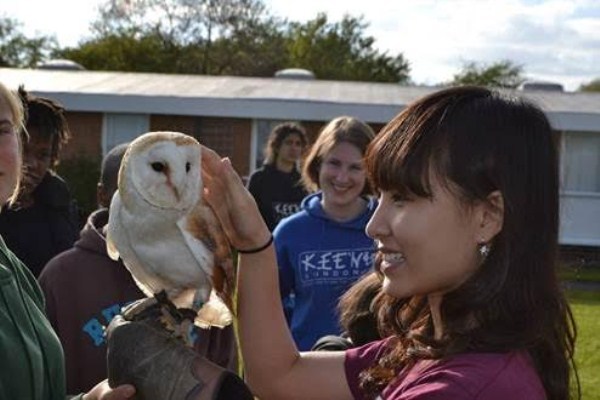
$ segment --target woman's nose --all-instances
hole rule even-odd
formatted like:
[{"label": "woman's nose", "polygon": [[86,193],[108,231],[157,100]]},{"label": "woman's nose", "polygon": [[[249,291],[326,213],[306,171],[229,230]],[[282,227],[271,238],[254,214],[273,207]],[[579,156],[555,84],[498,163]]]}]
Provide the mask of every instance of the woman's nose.
[{"label": "woman's nose", "polygon": [[384,236],[386,231],[385,224],[386,219],[384,215],[384,210],[381,203],[379,203],[374,213],[368,222],[365,229],[366,234],[372,239],[376,239]]},{"label": "woman's nose", "polygon": [[336,180],[340,182],[344,182],[348,181],[349,177],[349,173],[346,168],[340,168],[337,170],[336,177],[335,175]]}]

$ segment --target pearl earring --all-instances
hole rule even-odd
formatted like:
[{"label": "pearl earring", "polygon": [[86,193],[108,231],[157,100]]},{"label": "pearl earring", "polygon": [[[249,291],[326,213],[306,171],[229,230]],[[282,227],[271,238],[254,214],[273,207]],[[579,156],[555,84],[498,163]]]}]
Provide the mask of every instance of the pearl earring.
[{"label": "pearl earring", "polygon": [[489,255],[491,248],[491,247],[489,244],[482,240],[479,244],[479,252],[480,254],[483,258],[484,260]]}]

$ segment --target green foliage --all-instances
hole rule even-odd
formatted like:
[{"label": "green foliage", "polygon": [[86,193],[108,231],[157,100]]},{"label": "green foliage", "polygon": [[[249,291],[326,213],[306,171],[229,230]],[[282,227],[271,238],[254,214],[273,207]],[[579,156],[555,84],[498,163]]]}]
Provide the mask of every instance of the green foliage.
[{"label": "green foliage", "polygon": [[288,68],[303,68],[312,70],[319,79],[408,83],[410,67],[402,54],[390,55],[375,48],[375,39],[364,32],[368,25],[361,17],[344,16],[340,22],[330,22],[324,13],[304,23],[290,22],[271,16],[261,0],[106,0],[92,26],[93,36],[71,48],[56,49],[54,39],[46,37],[28,39],[18,32],[18,23],[10,19],[0,20],[0,65],[33,67],[48,56],[71,59],[90,70],[250,76],[273,76],[277,70]]},{"label": "green foliage", "polygon": [[120,0],[108,0],[100,9],[99,17],[93,24],[95,38],[82,44],[77,48],[63,52],[61,56],[73,59],[91,69],[103,69],[133,71],[146,71],[171,73],[247,75],[258,76],[272,75],[281,59],[282,39],[279,29],[281,22],[269,15],[260,0],[200,0],[193,2],[185,0],[141,0],[124,2]]},{"label": "green foliage", "polygon": [[59,55],[77,62],[92,70],[109,70],[220,75],[273,76],[277,70],[294,67],[310,69],[321,79],[374,81],[408,83],[409,64],[401,55],[391,56],[374,48],[375,38],[365,35],[366,23],[360,18],[346,16],[339,22],[331,23],[323,13],[305,23],[290,22],[270,16],[261,0],[199,0],[193,3],[186,0],[107,0],[94,23],[94,38],[79,44],[77,48],[64,49]]},{"label": "green foliage", "polygon": [[145,72],[179,72],[176,61],[181,52],[177,49],[170,48],[156,35],[151,35],[135,38],[133,34],[122,33],[118,34],[111,34],[101,38],[91,40],[83,43],[79,47],[64,49],[58,53],[61,57],[73,60],[92,70],[109,70]]},{"label": "green foliage", "polygon": [[80,156],[72,158],[61,160],[56,172],[68,183],[71,192],[77,201],[82,217],[87,218],[88,215],[97,208],[96,188],[100,173],[100,161],[83,156]]},{"label": "green foliage", "polygon": [[597,78],[585,84],[583,84],[579,87],[578,91],[593,92],[600,92],[600,78]]},{"label": "green foliage", "polygon": [[515,65],[511,60],[503,60],[489,64],[479,64],[475,62],[467,62],[459,73],[454,76],[453,81],[450,82],[451,85],[475,85],[506,88],[516,88],[526,79],[522,76],[524,68],[520,65]]},{"label": "green foliage", "polygon": [[582,388],[582,399],[591,400],[600,400],[600,392],[598,389],[600,386],[600,339],[598,335],[600,329],[600,291],[569,291],[567,294],[573,311],[578,333],[575,356],[581,384]]},{"label": "green foliage", "polygon": [[51,53],[56,49],[57,43],[54,37],[46,36],[39,36],[31,38],[27,38],[20,30],[21,24],[13,18],[0,18],[0,67],[26,67],[30,68],[34,67],[41,61],[48,58]]},{"label": "green foliage", "polygon": [[312,70],[319,79],[371,81],[407,83],[409,76],[409,65],[402,55],[392,56],[380,52],[374,48],[375,39],[370,36],[366,36],[364,31],[368,26],[363,19],[345,15],[341,21],[333,23],[329,22],[326,14],[320,13],[316,18],[305,23],[292,22],[289,27],[287,35],[288,43],[288,65]]},{"label": "green foliage", "polygon": [[246,29],[233,32],[229,38],[217,38],[211,45],[208,57],[204,59],[208,63],[204,69],[208,74],[217,75],[254,76],[272,77],[277,70],[287,65],[286,42],[277,22],[273,21],[266,23],[250,24]]}]

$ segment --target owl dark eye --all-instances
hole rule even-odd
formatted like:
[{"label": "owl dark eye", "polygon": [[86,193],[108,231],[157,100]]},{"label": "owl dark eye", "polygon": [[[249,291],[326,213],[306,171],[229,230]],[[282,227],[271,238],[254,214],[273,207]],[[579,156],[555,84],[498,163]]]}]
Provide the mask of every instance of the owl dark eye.
[{"label": "owl dark eye", "polygon": [[159,162],[152,162],[151,165],[152,169],[157,172],[162,172],[165,170],[165,166],[163,163]]},{"label": "owl dark eye", "polygon": [[191,168],[191,165],[188,161],[185,166],[186,172],[189,172]]}]

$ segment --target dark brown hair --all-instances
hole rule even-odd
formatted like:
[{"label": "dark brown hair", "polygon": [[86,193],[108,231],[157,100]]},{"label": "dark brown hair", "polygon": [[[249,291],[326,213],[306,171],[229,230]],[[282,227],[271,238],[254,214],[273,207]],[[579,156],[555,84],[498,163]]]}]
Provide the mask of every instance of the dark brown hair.
[{"label": "dark brown hair", "polygon": [[382,338],[378,331],[377,316],[372,307],[372,302],[381,290],[381,281],[377,273],[371,272],[354,283],[340,298],[338,305],[338,310],[340,314],[340,325],[347,334],[354,346],[360,346]]},{"label": "dark brown hair", "polygon": [[305,129],[300,124],[289,122],[282,123],[274,127],[270,134],[264,150],[265,157],[264,164],[267,165],[272,165],[276,162],[278,153],[284,140],[290,135],[295,134],[300,138],[304,147],[308,144],[308,142]]},{"label": "dark brown hair", "polygon": [[570,397],[570,381],[574,379],[573,394],[579,396],[579,384],[573,358],[576,333],[573,317],[556,275],[556,257],[558,244],[559,200],[558,157],[548,120],[540,109],[529,102],[480,87],[456,87],[436,92],[413,103],[384,127],[367,152],[366,161],[368,172],[375,189],[432,198],[430,179],[432,171],[467,206],[477,201],[485,201],[492,191],[500,191],[504,201],[503,228],[493,240],[492,250],[476,273],[460,287],[445,295],[441,307],[444,330],[441,340],[434,339],[430,311],[424,296],[399,300],[383,293],[376,300],[379,313],[380,330],[395,337],[385,357],[362,374],[362,388],[371,395],[378,393],[394,378],[399,370],[421,358],[438,358],[462,352],[500,352],[523,349],[530,355],[550,400],[564,400]]}]

